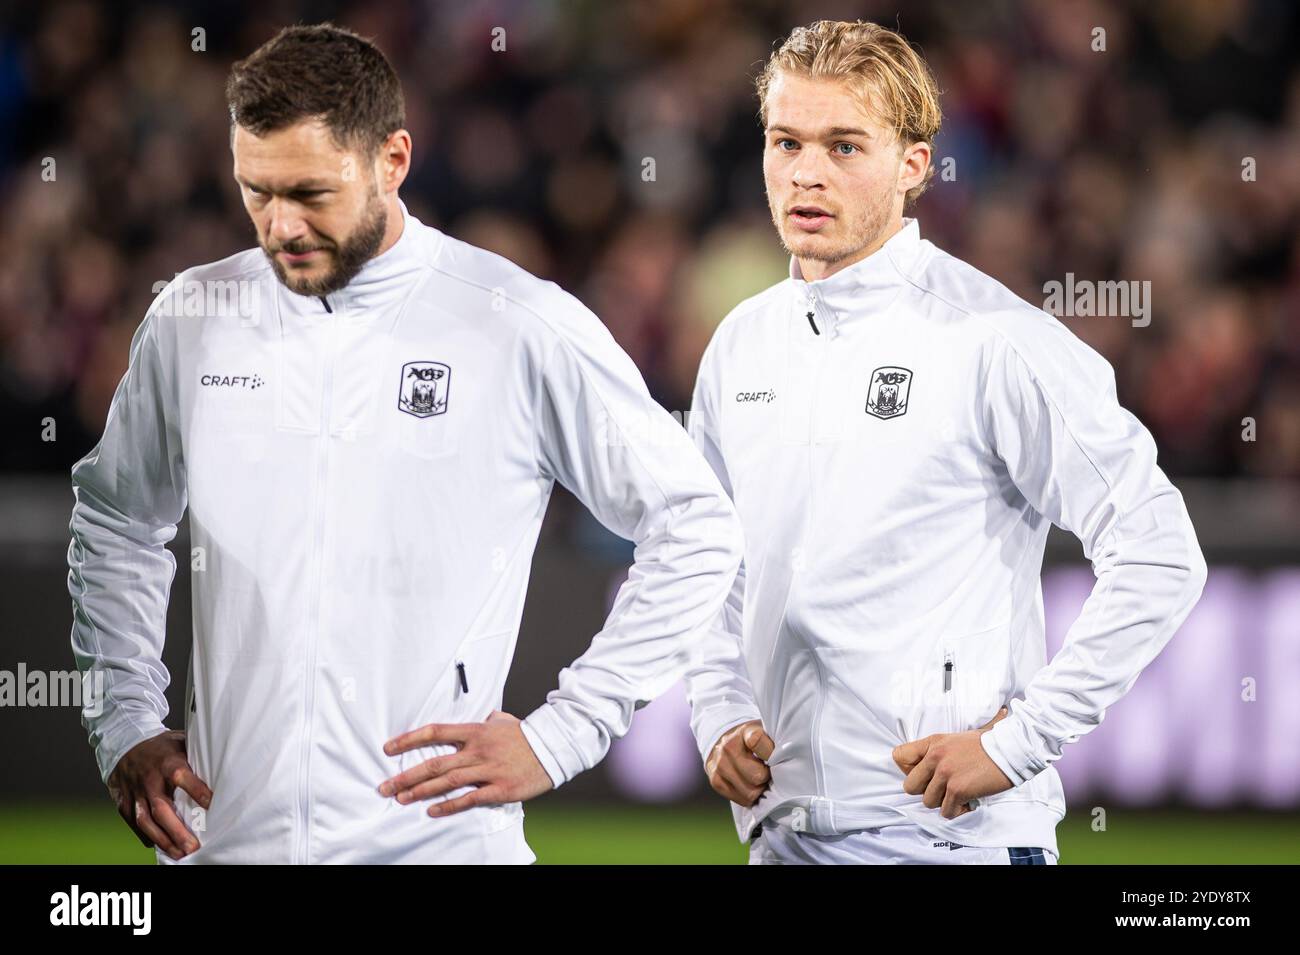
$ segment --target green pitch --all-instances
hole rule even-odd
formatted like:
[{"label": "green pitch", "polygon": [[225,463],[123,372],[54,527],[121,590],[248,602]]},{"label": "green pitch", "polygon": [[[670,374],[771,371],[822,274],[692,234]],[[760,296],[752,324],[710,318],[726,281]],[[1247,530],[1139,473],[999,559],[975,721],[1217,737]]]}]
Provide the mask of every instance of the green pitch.
[{"label": "green pitch", "polygon": [[[744,864],[746,849],[737,842],[726,807],[707,808],[547,805],[545,799],[526,807],[526,836],[540,863]],[[1063,864],[1137,863],[1210,864],[1300,862],[1300,814],[1222,814],[1179,812],[1139,812],[1111,809],[1105,832],[1093,832],[1086,812],[1069,815],[1057,830]],[[107,802],[102,805],[0,806],[0,864],[25,863],[154,863],[153,851],[142,847]]]}]

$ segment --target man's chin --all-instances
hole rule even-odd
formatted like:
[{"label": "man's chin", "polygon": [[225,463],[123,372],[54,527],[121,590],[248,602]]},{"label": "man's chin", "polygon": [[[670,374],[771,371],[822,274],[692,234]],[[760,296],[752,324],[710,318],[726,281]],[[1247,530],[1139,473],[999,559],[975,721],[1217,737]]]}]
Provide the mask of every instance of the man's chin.
[{"label": "man's chin", "polygon": [[333,283],[319,279],[297,279],[288,277],[282,282],[289,290],[299,295],[315,297],[332,294],[338,290]]},{"label": "man's chin", "polygon": [[273,259],[273,270],[281,284],[296,294],[315,297],[332,294],[340,289],[334,272],[320,273],[305,273],[287,270],[278,262]]},{"label": "man's chin", "polygon": [[842,260],[848,253],[835,242],[822,235],[801,233],[797,235],[787,236],[785,240],[787,251],[796,258],[833,263]]}]

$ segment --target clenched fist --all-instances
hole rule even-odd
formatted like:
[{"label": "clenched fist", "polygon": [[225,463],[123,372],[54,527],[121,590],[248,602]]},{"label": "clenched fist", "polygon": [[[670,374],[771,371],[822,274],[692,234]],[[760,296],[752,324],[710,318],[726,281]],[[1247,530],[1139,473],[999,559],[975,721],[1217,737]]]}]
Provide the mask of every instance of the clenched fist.
[{"label": "clenched fist", "polygon": [[774,752],[774,741],[765,733],[761,721],[755,720],[734,727],[722,735],[714,746],[706,762],[706,773],[713,789],[731,801],[743,807],[750,807],[759,799],[770,782],[770,772],[765,762]]}]

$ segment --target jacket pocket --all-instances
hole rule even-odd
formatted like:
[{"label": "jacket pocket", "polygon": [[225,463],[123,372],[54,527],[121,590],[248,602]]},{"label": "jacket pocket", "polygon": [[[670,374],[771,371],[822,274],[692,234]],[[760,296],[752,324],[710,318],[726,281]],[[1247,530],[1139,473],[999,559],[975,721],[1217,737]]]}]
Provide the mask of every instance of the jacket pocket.
[{"label": "jacket pocket", "polygon": [[495,706],[503,688],[510,661],[508,654],[515,630],[510,629],[469,636],[457,647],[413,724],[419,726],[434,722],[475,722],[483,720]]},{"label": "jacket pocket", "polygon": [[[511,629],[472,636],[462,641],[441,673],[437,677],[435,686],[415,717],[408,725],[416,729],[432,723],[461,723],[482,722],[499,703],[510,661],[508,653],[515,631]],[[399,768],[403,770],[431,758],[455,752],[455,745],[438,743],[402,754],[399,758]]]},{"label": "jacket pocket", "polygon": [[783,694],[778,734],[785,762],[781,769],[802,792],[813,793],[808,784],[815,782],[815,794],[833,799],[863,800],[897,791],[902,782],[891,754],[894,748],[911,739],[919,706],[915,693],[915,679],[910,660],[899,660],[893,650],[875,646],[818,646],[809,651],[810,661],[787,679]]},{"label": "jacket pocket", "polygon": [[452,665],[455,698],[454,707],[457,719],[476,721],[485,719],[490,712],[499,705],[509,668],[514,630],[510,629],[477,636],[466,643],[455,655]]},{"label": "jacket pocket", "polygon": [[1011,691],[1010,648],[1009,624],[1005,622],[989,629],[942,639],[941,678],[943,682],[944,715],[949,733],[965,732],[982,726],[995,716]]}]

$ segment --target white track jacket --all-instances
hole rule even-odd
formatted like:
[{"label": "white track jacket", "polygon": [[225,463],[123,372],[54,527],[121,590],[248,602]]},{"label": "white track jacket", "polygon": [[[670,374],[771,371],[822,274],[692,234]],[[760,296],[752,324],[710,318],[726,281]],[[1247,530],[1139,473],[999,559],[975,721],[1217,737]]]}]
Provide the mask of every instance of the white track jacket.
[{"label": "white track jacket", "polygon": [[176,561],[165,547],[188,505],[191,531],[194,642],[186,696],[187,757],[215,794],[207,816],[179,789],[174,802],[203,845],[188,862],[532,862],[518,803],[430,819],[427,800],[404,806],[377,793],[379,782],[427,758],[455,750],[446,744],[391,758],[381,751],[386,739],[428,723],[478,722],[499,706],[517,636],[532,556],[554,481],[560,480],[611,530],[636,542],[635,561],[603,628],[522,729],[556,787],[599,761],[640,707],[682,677],[688,645],[720,611],[741,559],[740,528],[731,503],[683,429],[650,396],[638,371],[598,318],[558,286],[417,221],[404,207],[400,240],[327,300],[294,294],[277,281],[257,248],[181,273],[155,301],[132,341],[129,369],[115,392],[102,441],[74,467],[69,586],[74,606],[72,644],[81,669],[103,671],[108,695],[99,715],[82,714],[105,781],[124,751],[165,730],[164,619]]},{"label": "white track jacket", "polygon": [[[729,599],[687,679],[693,730],[703,758],[726,728],[758,718],[775,742],[769,789],[751,810],[732,806],[742,841],[762,819],[821,835],[911,822],[960,845],[1056,847],[1055,826],[1066,810],[1059,775],[1053,765],[1066,745],[1092,730],[1172,636],[1199,597],[1207,571],[1180,494],[1157,466],[1154,440],[1117,402],[1112,367],[1053,317],[1021,300],[996,281],[920,239],[915,219],[905,224],[879,251],[823,280],[805,281],[792,259],[791,277],[738,305],[721,324],[702,359],[689,429],[736,504],[745,532],[745,557]],[[902,790],[904,777],[890,755],[896,746],[931,734],[970,730],[987,723],[1006,702],[1010,715],[981,737],[986,753],[1016,785],[951,821]],[[1051,522],[1078,535],[1099,581],[1057,655],[1047,663],[1039,570]]]}]

